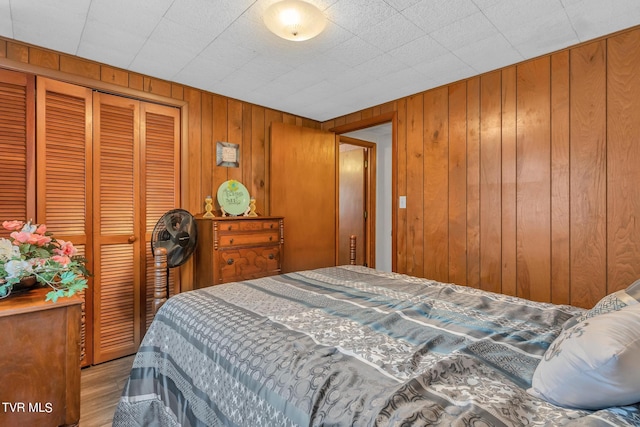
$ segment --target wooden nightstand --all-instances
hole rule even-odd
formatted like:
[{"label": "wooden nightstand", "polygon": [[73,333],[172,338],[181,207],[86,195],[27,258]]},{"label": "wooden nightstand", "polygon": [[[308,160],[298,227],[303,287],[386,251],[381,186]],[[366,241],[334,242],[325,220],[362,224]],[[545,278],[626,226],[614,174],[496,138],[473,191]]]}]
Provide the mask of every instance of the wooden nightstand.
[{"label": "wooden nightstand", "polygon": [[282,262],[284,238],[284,217],[216,217],[214,218],[196,218],[198,230],[198,241],[195,255],[196,273],[194,284],[194,288],[200,288],[235,281],[246,280],[273,275],[280,274]]}]

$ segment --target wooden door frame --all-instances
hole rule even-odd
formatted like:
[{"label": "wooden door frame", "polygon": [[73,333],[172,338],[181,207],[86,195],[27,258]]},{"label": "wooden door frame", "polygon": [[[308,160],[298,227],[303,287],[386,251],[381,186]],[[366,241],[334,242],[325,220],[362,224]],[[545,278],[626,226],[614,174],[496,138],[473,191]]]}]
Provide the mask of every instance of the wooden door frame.
[{"label": "wooden door frame", "polygon": [[[397,112],[393,111],[350,123],[333,127],[327,130],[336,134],[336,142],[342,134],[387,123],[391,123],[392,127],[392,185],[392,271],[397,271],[397,187],[397,151],[398,147],[397,140]],[[369,246],[375,246],[375,241],[369,240]],[[336,191],[338,191],[339,182],[336,182]],[[369,225],[376,221],[369,221]],[[336,216],[340,212],[336,210]]]},{"label": "wooden door frame", "polygon": [[[365,209],[367,213],[365,220],[365,248],[364,259],[365,265],[375,268],[375,249],[376,189],[376,143],[341,135],[337,135],[338,143],[362,147],[366,149],[365,160],[368,164],[366,171],[365,182]],[[340,211],[339,206],[339,181],[340,177],[339,166],[340,159],[338,156],[337,165],[337,186],[336,228],[336,264],[338,264],[339,250],[339,215]],[[339,146],[336,152],[339,157]]]}]

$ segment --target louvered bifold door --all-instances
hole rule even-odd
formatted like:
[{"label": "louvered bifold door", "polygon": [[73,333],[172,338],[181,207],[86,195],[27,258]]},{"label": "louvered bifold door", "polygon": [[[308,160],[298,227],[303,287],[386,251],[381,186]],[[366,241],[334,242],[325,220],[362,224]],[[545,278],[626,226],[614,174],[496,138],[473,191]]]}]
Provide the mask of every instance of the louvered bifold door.
[{"label": "louvered bifold door", "polygon": [[[2,183],[2,191],[0,191],[0,223],[7,220],[18,220],[35,219],[35,126],[34,122],[35,112],[34,93],[35,81],[33,76],[6,70],[0,70],[0,153],[0,179]],[[8,237],[9,232],[0,227],[0,237]]]},{"label": "louvered bifold door", "polygon": [[94,92],[94,230],[95,282],[94,305],[95,313],[94,336],[94,362],[98,363],[134,353],[140,344],[141,334],[141,281],[143,266],[141,243],[145,237],[141,235],[141,206],[140,181],[139,102],[131,99]]},{"label": "louvered bifold door", "polygon": [[[93,270],[91,219],[92,214],[91,199],[91,149],[92,145],[91,114],[92,97],[91,90],[78,86],[38,77],[37,86],[37,222],[46,224],[48,230],[54,233],[57,239],[71,241],[88,260],[88,269]],[[90,331],[92,315],[91,296],[94,281],[89,279],[89,288],[85,293],[85,323],[83,323],[83,364],[91,363],[91,335]]]},{"label": "louvered bifold door", "polygon": [[[141,103],[142,121],[141,125],[143,184],[144,199],[146,204],[144,223],[145,231],[145,239],[144,250],[146,254],[146,299],[145,306],[146,316],[145,331],[153,318],[152,302],[153,300],[154,266],[150,242],[153,230],[157,222],[164,213],[179,206],[180,183],[179,179],[180,119],[180,109],[148,103]],[[169,274],[169,287],[171,295],[179,291],[178,274],[177,269],[170,269]]]}]

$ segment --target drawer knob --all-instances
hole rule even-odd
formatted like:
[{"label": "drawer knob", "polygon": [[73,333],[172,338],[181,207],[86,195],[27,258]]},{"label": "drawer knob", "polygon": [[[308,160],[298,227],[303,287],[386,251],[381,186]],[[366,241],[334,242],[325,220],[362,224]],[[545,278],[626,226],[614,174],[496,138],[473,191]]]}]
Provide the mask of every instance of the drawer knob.
[{"label": "drawer knob", "polygon": [[230,244],[233,244],[234,240],[232,237],[230,240]]},{"label": "drawer knob", "polygon": [[269,254],[268,258],[271,260],[273,260],[275,258],[274,254]]},{"label": "drawer knob", "polygon": [[269,241],[272,241],[273,240],[273,236],[269,236]]},{"label": "drawer knob", "polygon": [[227,264],[230,265],[232,265],[234,262],[233,258],[231,258],[227,260]]},{"label": "drawer knob", "polygon": [[270,228],[273,228],[275,226],[272,224],[270,224]]}]

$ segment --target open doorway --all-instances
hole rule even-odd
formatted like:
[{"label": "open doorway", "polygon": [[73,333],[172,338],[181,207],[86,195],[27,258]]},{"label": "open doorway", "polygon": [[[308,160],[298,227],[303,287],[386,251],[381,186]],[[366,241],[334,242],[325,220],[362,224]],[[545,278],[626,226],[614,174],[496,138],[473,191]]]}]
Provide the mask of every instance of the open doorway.
[{"label": "open doorway", "polygon": [[357,246],[355,254],[355,265],[361,265],[375,267],[375,245],[368,243],[375,241],[375,229],[370,225],[375,224],[375,207],[376,145],[371,142],[345,136],[339,134],[338,165],[338,218],[337,243],[338,265],[348,264],[351,259],[351,236],[355,236],[357,240]]},{"label": "open doorway", "polygon": [[[369,171],[373,175],[370,187],[364,186],[362,198],[370,202],[365,218],[371,221],[371,233],[366,233],[364,238],[358,240],[358,249],[362,254],[363,259],[369,253],[371,258],[370,266],[383,271],[392,271],[393,267],[393,203],[392,186],[393,176],[392,172],[393,154],[392,121],[372,126],[340,134],[341,140],[351,144],[356,140],[367,142],[372,145],[371,155],[375,156],[374,160],[375,168]],[[351,220],[342,217],[347,214],[347,212],[340,208],[339,225]],[[339,236],[339,244],[348,248],[343,240],[348,238],[348,231],[340,230],[346,236]],[[358,196],[348,196],[355,201],[360,204]],[[344,197],[342,193],[340,196],[341,204]],[[356,144],[366,148],[366,144]],[[367,241],[368,236],[372,241]],[[357,260],[361,257],[357,255]]]}]

